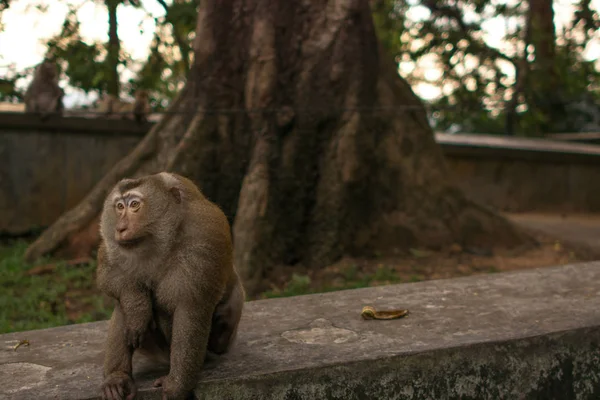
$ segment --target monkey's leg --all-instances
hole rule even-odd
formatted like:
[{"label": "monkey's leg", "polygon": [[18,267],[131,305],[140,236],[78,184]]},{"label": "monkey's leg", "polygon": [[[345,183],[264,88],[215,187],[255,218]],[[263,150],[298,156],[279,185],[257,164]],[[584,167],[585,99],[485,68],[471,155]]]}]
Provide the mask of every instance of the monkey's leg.
[{"label": "monkey's leg", "polygon": [[133,348],[127,344],[125,335],[124,324],[124,317],[119,305],[116,305],[109,323],[108,336],[105,349],[104,370],[104,381],[102,385],[102,396],[104,400],[132,400],[138,391],[132,377],[132,364]]},{"label": "monkey's leg", "polygon": [[205,357],[212,315],[214,308],[204,305],[192,305],[180,306],[176,309],[173,317],[172,336],[170,351],[170,370],[168,375],[157,380],[155,386],[163,386],[163,400],[182,400],[190,396],[198,381]]},{"label": "monkey's leg", "polygon": [[234,341],[237,335],[237,330],[240,319],[245,298],[245,294],[240,281],[238,279],[237,283],[227,298],[216,307],[213,316],[208,346],[208,351],[218,355],[226,353]]},{"label": "monkey's leg", "polygon": [[146,334],[153,324],[153,318],[152,301],[149,294],[143,291],[132,289],[121,292],[119,303],[125,316],[125,325],[127,344],[135,349],[140,347]]}]

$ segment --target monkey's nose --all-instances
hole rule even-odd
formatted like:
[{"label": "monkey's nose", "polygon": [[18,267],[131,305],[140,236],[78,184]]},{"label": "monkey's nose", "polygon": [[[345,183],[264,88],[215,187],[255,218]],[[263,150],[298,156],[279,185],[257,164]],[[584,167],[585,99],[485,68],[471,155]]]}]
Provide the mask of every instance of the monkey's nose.
[{"label": "monkey's nose", "polygon": [[128,225],[125,223],[118,223],[116,226],[116,230],[118,233],[122,233],[126,231],[128,229]]}]

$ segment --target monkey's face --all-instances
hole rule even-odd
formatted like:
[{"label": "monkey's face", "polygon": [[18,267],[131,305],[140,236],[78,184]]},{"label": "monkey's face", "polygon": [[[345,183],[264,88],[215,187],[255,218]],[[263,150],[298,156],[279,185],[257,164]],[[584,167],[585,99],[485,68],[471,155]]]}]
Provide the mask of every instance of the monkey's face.
[{"label": "monkey's face", "polygon": [[48,81],[52,80],[56,77],[57,73],[55,64],[53,62],[49,61],[44,61],[40,66],[39,73],[42,78],[46,81]]},{"label": "monkey's face", "polygon": [[147,223],[145,216],[147,215],[144,202],[143,196],[139,191],[132,190],[120,196],[116,195],[114,198],[114,211],[116,219],[114,237],[116,242],[123,245],[133,245],[144,239]]},{"label": "monkey's face", "polygon": [[105,203],[101,221],[101,232],[104,239],[115,242],[121,247],[129,249],[137,248],[145,242],[151,244],[161,240],[162,236],[169,236],[176,228],[181,220],[179,209],[180,203],[164,186],[163,182],[154,177],[134,180],[127,179],[120,182],[108,196]]}]

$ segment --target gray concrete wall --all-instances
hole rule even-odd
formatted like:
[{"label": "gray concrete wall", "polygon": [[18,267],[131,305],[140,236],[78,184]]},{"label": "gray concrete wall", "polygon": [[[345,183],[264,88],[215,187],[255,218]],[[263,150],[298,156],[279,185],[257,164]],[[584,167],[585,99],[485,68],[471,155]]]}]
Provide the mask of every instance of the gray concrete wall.
[{"label": "gray concrete wall", "polygon": [[[551,400],[600,399],[600,262],[583,264],[344,291],[287,298],[247,302],[240,324],[238,340],[228,355],[205,368],[196,391],[197,398],[206,400],[253,399],[277,400],[282,399],[308,400],[319,399],[475,400],[522,399]],[[48,329],[0,335],[0,399],[70,400],[98,399],[102,375],[103,348],[106,337],[106,321]],[[134,378],[139,385],[138,399],[160,399],[160,390],[151,388],[151,380],[166,373],[167,367],[152,364],[149,359],[137,355],[134,359]],[[380,309],[406,308],[411,312],[403,319],[385,321],[363,320],[359,313],[365,304]],[[12,347],[24,338],[31,344],[14,351]]]},{"label": "gray concrete wall", "polygon": [[[109,168],[130,152],[153,124],[139,125],[132,121],[69,117],[53,117],[43,122],[37,118],[17,113],[1,113],[0,118],[0,224],[0,233],[19,234],[49,225],[64,212],[78,203]],[[437,139],[446,155],[450,171],[456,182],[472,198],[501,210],[517,212],[526,211],[600,211],[600,193],[598,189],[600,180],[600,147],[592,145],[479,135],[451,135],[437,134]]]},{"label": "gray concrete wall", "polygon": [[49,225],[64,212],[76,205],[116,162],[132,150],[151,125],[147,124],[141,126],[131,121],[78,118],[67,118],[51,117],[47,122],[41,122],[38,118],[19,114],[0,114],[0,188],[0,233],[18,234]]},{"label": "gray concrete wall", "polygon": [[483,204],[508,212],[600,212],[600,146],[588,144],[549,140],[485,135],[459,135],[437,134],[435,139],[441,145],[447,160],[450,171],[455,182],[467,195]]}]

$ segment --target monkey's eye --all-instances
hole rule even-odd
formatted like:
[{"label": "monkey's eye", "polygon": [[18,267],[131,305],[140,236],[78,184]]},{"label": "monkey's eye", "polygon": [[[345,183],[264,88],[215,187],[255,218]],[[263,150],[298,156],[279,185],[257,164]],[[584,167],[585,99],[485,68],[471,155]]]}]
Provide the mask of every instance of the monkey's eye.
[{"label": "monkey's eye", "polygon": [[140,202],[136,200],[134,200],[130,202],[129,206],[134,209],[135,209],[139,208],[140,204]]},{"label": "monkey's eye", "polygon": [[122,202],[118,202],[116,206],[118,210],[123,210],[124,208],[124,204]]}]

